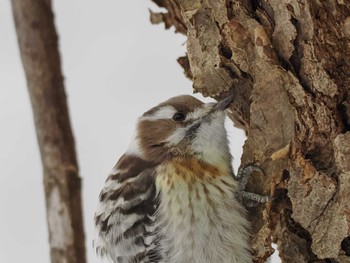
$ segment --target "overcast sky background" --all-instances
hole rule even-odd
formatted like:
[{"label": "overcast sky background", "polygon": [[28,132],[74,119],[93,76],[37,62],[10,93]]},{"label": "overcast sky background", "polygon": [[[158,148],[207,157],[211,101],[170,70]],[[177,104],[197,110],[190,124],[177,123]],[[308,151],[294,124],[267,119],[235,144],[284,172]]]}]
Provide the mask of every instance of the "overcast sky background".
[{"label": "overcast sky background", "polygon": [[[107,0],[101,1],[85,0],[53,1],[57,29],[59,34],[60,50],[71,119],[76,142],[80,171],[83,181],[83,193],[86,241],[89,263],[98,262],[92,249],[93,217],[99,192],[109,171],[128,146],[137,117],[148,109],[173,96],[192,93],[191,82],[186,78],[176,60],[185,53],[185,36],[174,34],[174,30],[165,31],[163,25],[150,25],[148,9],[159,10],[150,0],[134,1],[123,1]],[[5,263],[33,262],[38,263],[49,263],[49,253],[41,165],[23,69],[20,59],[9,0],[1,0],[0,5],[0,240],[0,262]],[[234,166],[238,167],[244,139],[243,131],[231,128],[228,124],[234,158]]]}]

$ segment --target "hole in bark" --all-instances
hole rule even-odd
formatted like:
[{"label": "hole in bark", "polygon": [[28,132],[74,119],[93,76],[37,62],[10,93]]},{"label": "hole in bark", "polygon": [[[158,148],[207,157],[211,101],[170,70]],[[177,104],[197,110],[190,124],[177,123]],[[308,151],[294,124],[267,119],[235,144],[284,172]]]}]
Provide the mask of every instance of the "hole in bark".
[{"label": "hole in bark", "polygon": [[251,0],[251,5],[254,12],[256,11],[259,6],[260,5],[259,0]]},{"label": "hole in bark", "polygon": [[316,148],[312,150],[310,150],[310,151],[306,153],[305,158],[311,161],[317,170],[321,170],[318,168],[322,168],[320,166],[320,161],[316,159],[318,159],[318,158],[321,154],[321,153],[320,149]]},{"label": "hole in bark", "polygon": [[309,160],[310,160],[317,171],[330,172],[328,173],[332,174],[332,171],[328,169],[331,167],[334,162],[334,154],[333,147],[331,143],[327,143],[324,145],[317,145],[312,149],[307,152],[306,151],[305,158]]},{"label": "hole in bark", "polygon": [[287,196],[288,190],[286,189],[281,188],[277,188],[276,190],[275,188],[274,199],[277,202],[281,202],[287,198]]},{"label": "hole in bark", "polygon": [[231,59],[232,55],[232,53],[231,49],[227,47],[222,44],[220,46],[220,51],[221,55],[222,55],[227,59]]},{"label": "hole in bark", "polygon": [[[300,72],[301,64],[300,58],[298,50],[298,34],[294,41],[293,46],[294,44],[294,49],[290,58],[290,62],[292,65],[294,70],[300,81],[301,81],[301,78],[299,76]],[[293,24],[297,31],[298,33],[300,28],[299,23],[297,19],[293,17],[292,16],[290,20],[292,24]]]},{"label": "hole in bark", "polygon": [[341,243],[341,247],[344,252],[345,252],[346,256],[350,256],[350,236],[349,236],[345,238],[344,238]]},{"label": "hole in bark", "polygon": [[339,105],[338,104],[338,109],[340,117],[344,126],[347,131],[350,131],[350,118],[349,114],[350,110],[350,104],[346,102],[344,102]]},{"label": "hole in bark", "polygon": [[284,171],[283,169],[282,175],[282,179],[281,177],[282,181],[286,181],[290,179],[290,175],[289,171],[285,169]]}]

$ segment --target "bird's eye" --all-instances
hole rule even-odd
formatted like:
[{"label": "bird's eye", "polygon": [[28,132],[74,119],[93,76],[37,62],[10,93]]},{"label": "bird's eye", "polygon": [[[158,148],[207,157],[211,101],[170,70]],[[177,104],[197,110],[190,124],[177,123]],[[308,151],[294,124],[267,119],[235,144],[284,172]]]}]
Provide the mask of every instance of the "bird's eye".
[{"label": "bird's eye", "polygon": [[172,116],[173,121],[177,122],[181,122],[185,120],[186,116],[183,112],[176,112],[173,116],[173,118]]}]

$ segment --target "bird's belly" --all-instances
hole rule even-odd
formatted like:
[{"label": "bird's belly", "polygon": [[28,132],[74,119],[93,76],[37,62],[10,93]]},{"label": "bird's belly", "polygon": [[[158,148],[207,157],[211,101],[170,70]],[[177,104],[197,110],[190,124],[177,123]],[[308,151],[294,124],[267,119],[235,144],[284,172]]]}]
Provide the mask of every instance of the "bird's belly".
[{"label": "bird's belly", "polygon": [[164,262],[173,263],[204,262],[211,263],[217,262],[228,263],[245,263],[252,262],[248,243],[249,237],[248,230],[248,223],[245,217],[245,210],[237,201],[235,197],[236,181],[230,176],[204,177],[200,179],[192,180],[184,180],[178,179],[169,181],[166,174],[158,176],[156,180],[157,189],[159,192],[160,201],[159,214],[161,221],[162,248],[164,251],[165,258]]}]

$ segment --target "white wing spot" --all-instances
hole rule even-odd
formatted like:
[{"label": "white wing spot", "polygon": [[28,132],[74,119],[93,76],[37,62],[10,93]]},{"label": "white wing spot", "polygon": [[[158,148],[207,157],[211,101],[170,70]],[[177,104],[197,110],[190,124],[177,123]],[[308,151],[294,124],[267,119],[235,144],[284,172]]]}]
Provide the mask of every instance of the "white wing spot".
[{"label": "white wing spot", "polygon": [[134,134],[130,142],[128,149],[127,148],[126,154],[131,155],[138,157],[142,157],[142,151],[140,146],[139,139],[136,134]]}]

